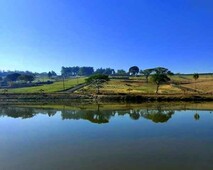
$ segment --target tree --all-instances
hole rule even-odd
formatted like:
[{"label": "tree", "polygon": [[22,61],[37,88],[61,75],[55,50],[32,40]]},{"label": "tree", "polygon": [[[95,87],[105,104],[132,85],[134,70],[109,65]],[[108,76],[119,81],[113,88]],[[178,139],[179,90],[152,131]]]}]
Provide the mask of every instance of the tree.
[{"label": "tree", "polygon": [[152,81],[157,85],[156,90],[156,94],[158,94],[158,91],[161,84],[166,83],[171,80],[170,79],[167,75],[168,74],[162,73],[156,73],[152,75]]},{"label": "tree", "polygon": [[[195,81],[199,78],[199,74],[198,73],[194,73],[193,76],[193,77]],[[195,83],[195,90],[196,88],[196,81]]]},{"label": "tree", "polygon": [[92,67],[80,67],[78,74],[78,75],[83,76],[89,76],[93,74],[94,72],[94,68]]},{"label": "tree", "polygon": [[51,78],[52,77],[52,73],[50,72],[48,72],[48,78]]},{"label": "tree", "polygon": [[146,70],[141,70],[140,73],[144,75],[146,79],[146,83],[148,83],[148,78],[153,71],[153,69],[144,69]]},{"label": "tree", "polygon": [[101,74],[110,75],[115,74],[115,73],[114,69],[108,68],[98,68],[95,72],[95,74]]},{"label": "tree", "polygon": [[173,72],[169,71],[166,73],[170,76],[173,76],[175,74]]},{"label": "tree", "polygon": [[33,80],[34,82],[35,77],[32,75],[24,75],[25,79],[26,82],[30,82],[30,84]]},{"label": "tree", "polygon": [[139,68],[137,66],[133,66],[129,68],[129,73],[132,75],[137,75],[139,72]]},{"label": "tree", "polygon": [[94,74],[96,75],[93,75],[86,79],[86,82],[89,83],[96,88],[97,92],[98,95],[100,92],[100,88],[104,87],[103,86],[103,83],[107,81],[109,81],[109,79],[108,75],[98,74]]},{"label": "tree", "polygon": [[121,69],[119,70],[117,70],[117,74],[120,75],[126,75],[127,74],[125,70]]},{"label": "tree", "polygon": [[195,81],[199,78],[199,74],[198,73],[194,73],[193,76],[193,77]]},{"label": "tree", "polygon": [[25,81],[26,82],[30,82],[30,83],[34,80],[34,76],[32,75],[20,75],[18,78],[18,80]]},{"label": "tree", "polygon": [[161,67],[157,67],[153,69],[157,74],[168,74],[169,70],[167,68]]},{"label": "tree", "polygon": [[21,76],[21,74],[17,73],[13,73],[6,76],[6,78],[7,81],[17,81],[19,76]]}]

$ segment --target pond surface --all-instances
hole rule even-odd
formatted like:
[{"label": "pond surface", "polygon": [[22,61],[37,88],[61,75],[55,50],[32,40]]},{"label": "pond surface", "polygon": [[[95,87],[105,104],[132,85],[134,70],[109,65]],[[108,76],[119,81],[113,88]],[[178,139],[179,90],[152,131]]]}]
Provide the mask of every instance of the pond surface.
[{"label": "pond surface", "polygon": [[80,170],[90,169],[93,170],[127,170],[125,169],[137,170],[146,169],[144,170],[187,169],[199,170],[202,169],[208,170],[213,169],[213,104],[207,109],[194,106],[190,109],[179,107],[175,107],[158,104],[153,106],[150,104],[145,106],[124,105],[120,106],[109,105],[83,106],[76,107],[60,106],[0,106],[0,170],[7,170]]}]

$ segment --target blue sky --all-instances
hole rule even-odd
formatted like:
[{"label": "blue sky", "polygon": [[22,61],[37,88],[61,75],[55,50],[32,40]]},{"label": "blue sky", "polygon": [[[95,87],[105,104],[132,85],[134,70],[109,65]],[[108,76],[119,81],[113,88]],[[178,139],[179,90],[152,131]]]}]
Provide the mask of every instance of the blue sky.
[{"label": "blue sky", "polygon": [[27,70],[40,72],[54,70],[59,73],[62,66],[94,66],[94,68],[107,67],[127,70],[130,66],[137,65],[140,69],[144,69],[159,66],[167,67],[174,72],[188,73],[201,72],[213,72],[213,1],[209,0],[112,0],[0,0],[0,70]]}]

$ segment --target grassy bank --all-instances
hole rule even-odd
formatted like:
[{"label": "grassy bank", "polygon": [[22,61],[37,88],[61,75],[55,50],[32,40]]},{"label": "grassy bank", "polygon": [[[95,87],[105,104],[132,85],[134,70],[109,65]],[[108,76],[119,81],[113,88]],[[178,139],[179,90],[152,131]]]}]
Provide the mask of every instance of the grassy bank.
[{"label": "grassy bank", "polygon": [[[65,87],[65,91],[67,89],[69,89],[77,85],[85,82],[85,78],[79,78],[77,79],[70,79],[63,81],[65,82],[61,81],[57,81],[52,84],[45,85],[33,87],[19,88],[12,89],[8,89],[8,93],[36,93],[40,92],[41,88],[43,91],[43,93],[52,93],[56,92],[63,91]],[[0,91],[1,92],[3,93],[3,90]]]}]

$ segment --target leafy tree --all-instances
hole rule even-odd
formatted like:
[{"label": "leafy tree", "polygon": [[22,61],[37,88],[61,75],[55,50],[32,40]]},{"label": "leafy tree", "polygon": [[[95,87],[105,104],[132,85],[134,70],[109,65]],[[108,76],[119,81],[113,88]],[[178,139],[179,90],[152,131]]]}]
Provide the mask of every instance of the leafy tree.
[{"label": "leafy tree", "polygon": [[94,72],[94,68],[92,67],[80,67],[80,69],[78,73],[78,75],[83,76],[89,76],[93,74]]},{"label": "leafy tree", "polygon": [[33,75],[21,75],[18,77],[18,81],[19,80],[27,82],[31,82],[30,83],[35,79]]},{"label": "leafy tree", "polygon": [[19,76],[21,76],[21,74],[17,73],[13,73],[6,76],[6,78],[7,81],[17,81]]},{"label": "leafy tree", "polygon": [[158,91],[161,84],[166,83],[171,80],[170,79],[167,75],[168,74],[162,73],[156,73],[152,75],[152,79],[155,84],[157,85],[156,90],[156,94],[158,94]]},{"label": "leafy tree", "polygon": [[110,75],[115,74],[115,73],[114,69],[108,68],[98,68],[95,72],[95,74],[101,74]]},{"label": "leafy tree", "polygon": [[193,77],[195,81],[199,78],[199,74],[198,73],[194,73],[193,76]]},{"label": "leafy tree", "polygon": [[148,82],[148,78],[153,71],[153,69],[144,69],[146,70],[141,70],[140,73],[144,75],[146,79],[147,84]]},{"label": "leafy tree", "polygon": [[139,68],[137,66],[133,66],[129,68],[129,73],[132,75],[137,75],[139,72]]},{"label": "leafy tree", "polygon": [[25,75],[25,80],[26,82],[30,82],[30,84],[33,80],[34,82],[35,77],[32,75]]},{"label": "leafy tree", "polygon": [[104,87],[103,86],[103,83],[107,81],[109,81],[109,79],[108,75],[98,74],[94,74],[96,75],[93,75],[86,79],[86,82],[89,83],[96,88],[97,92],[98,95],[100,92],[100,88]]},{"label": "leafy tree", "polygon": [[[193,76],[193,77],[195,81],[199,78],[199,74],[198,73],[194,73]],[[195,90],[196,88],[196,82],[195,84]]]},{"label": "leafy tree", "polygon": [[157,74],[168,74],[168,70],[169,71],[167,68],[161,67],[157,67],[153,69],[156,73]]},{"label": "leafy tree", "polygon": [[50,72],[48,72],[48,78],[52,78],[52,73]]},{"label": "leafy tree", "polygon": [[126,75],[127,74],[125,70],[121,69],[119,70],[117,70],[117,74],[120,75]]},{"label": "leafy tree", "polygon": [[51,71],[52,76],[57,76],[56,72],[55,71]]},{"label": "leafy tree", "polygon": [[173,72],[169,71],[166,73],[170,76],[173,76],[175,74]]}]

